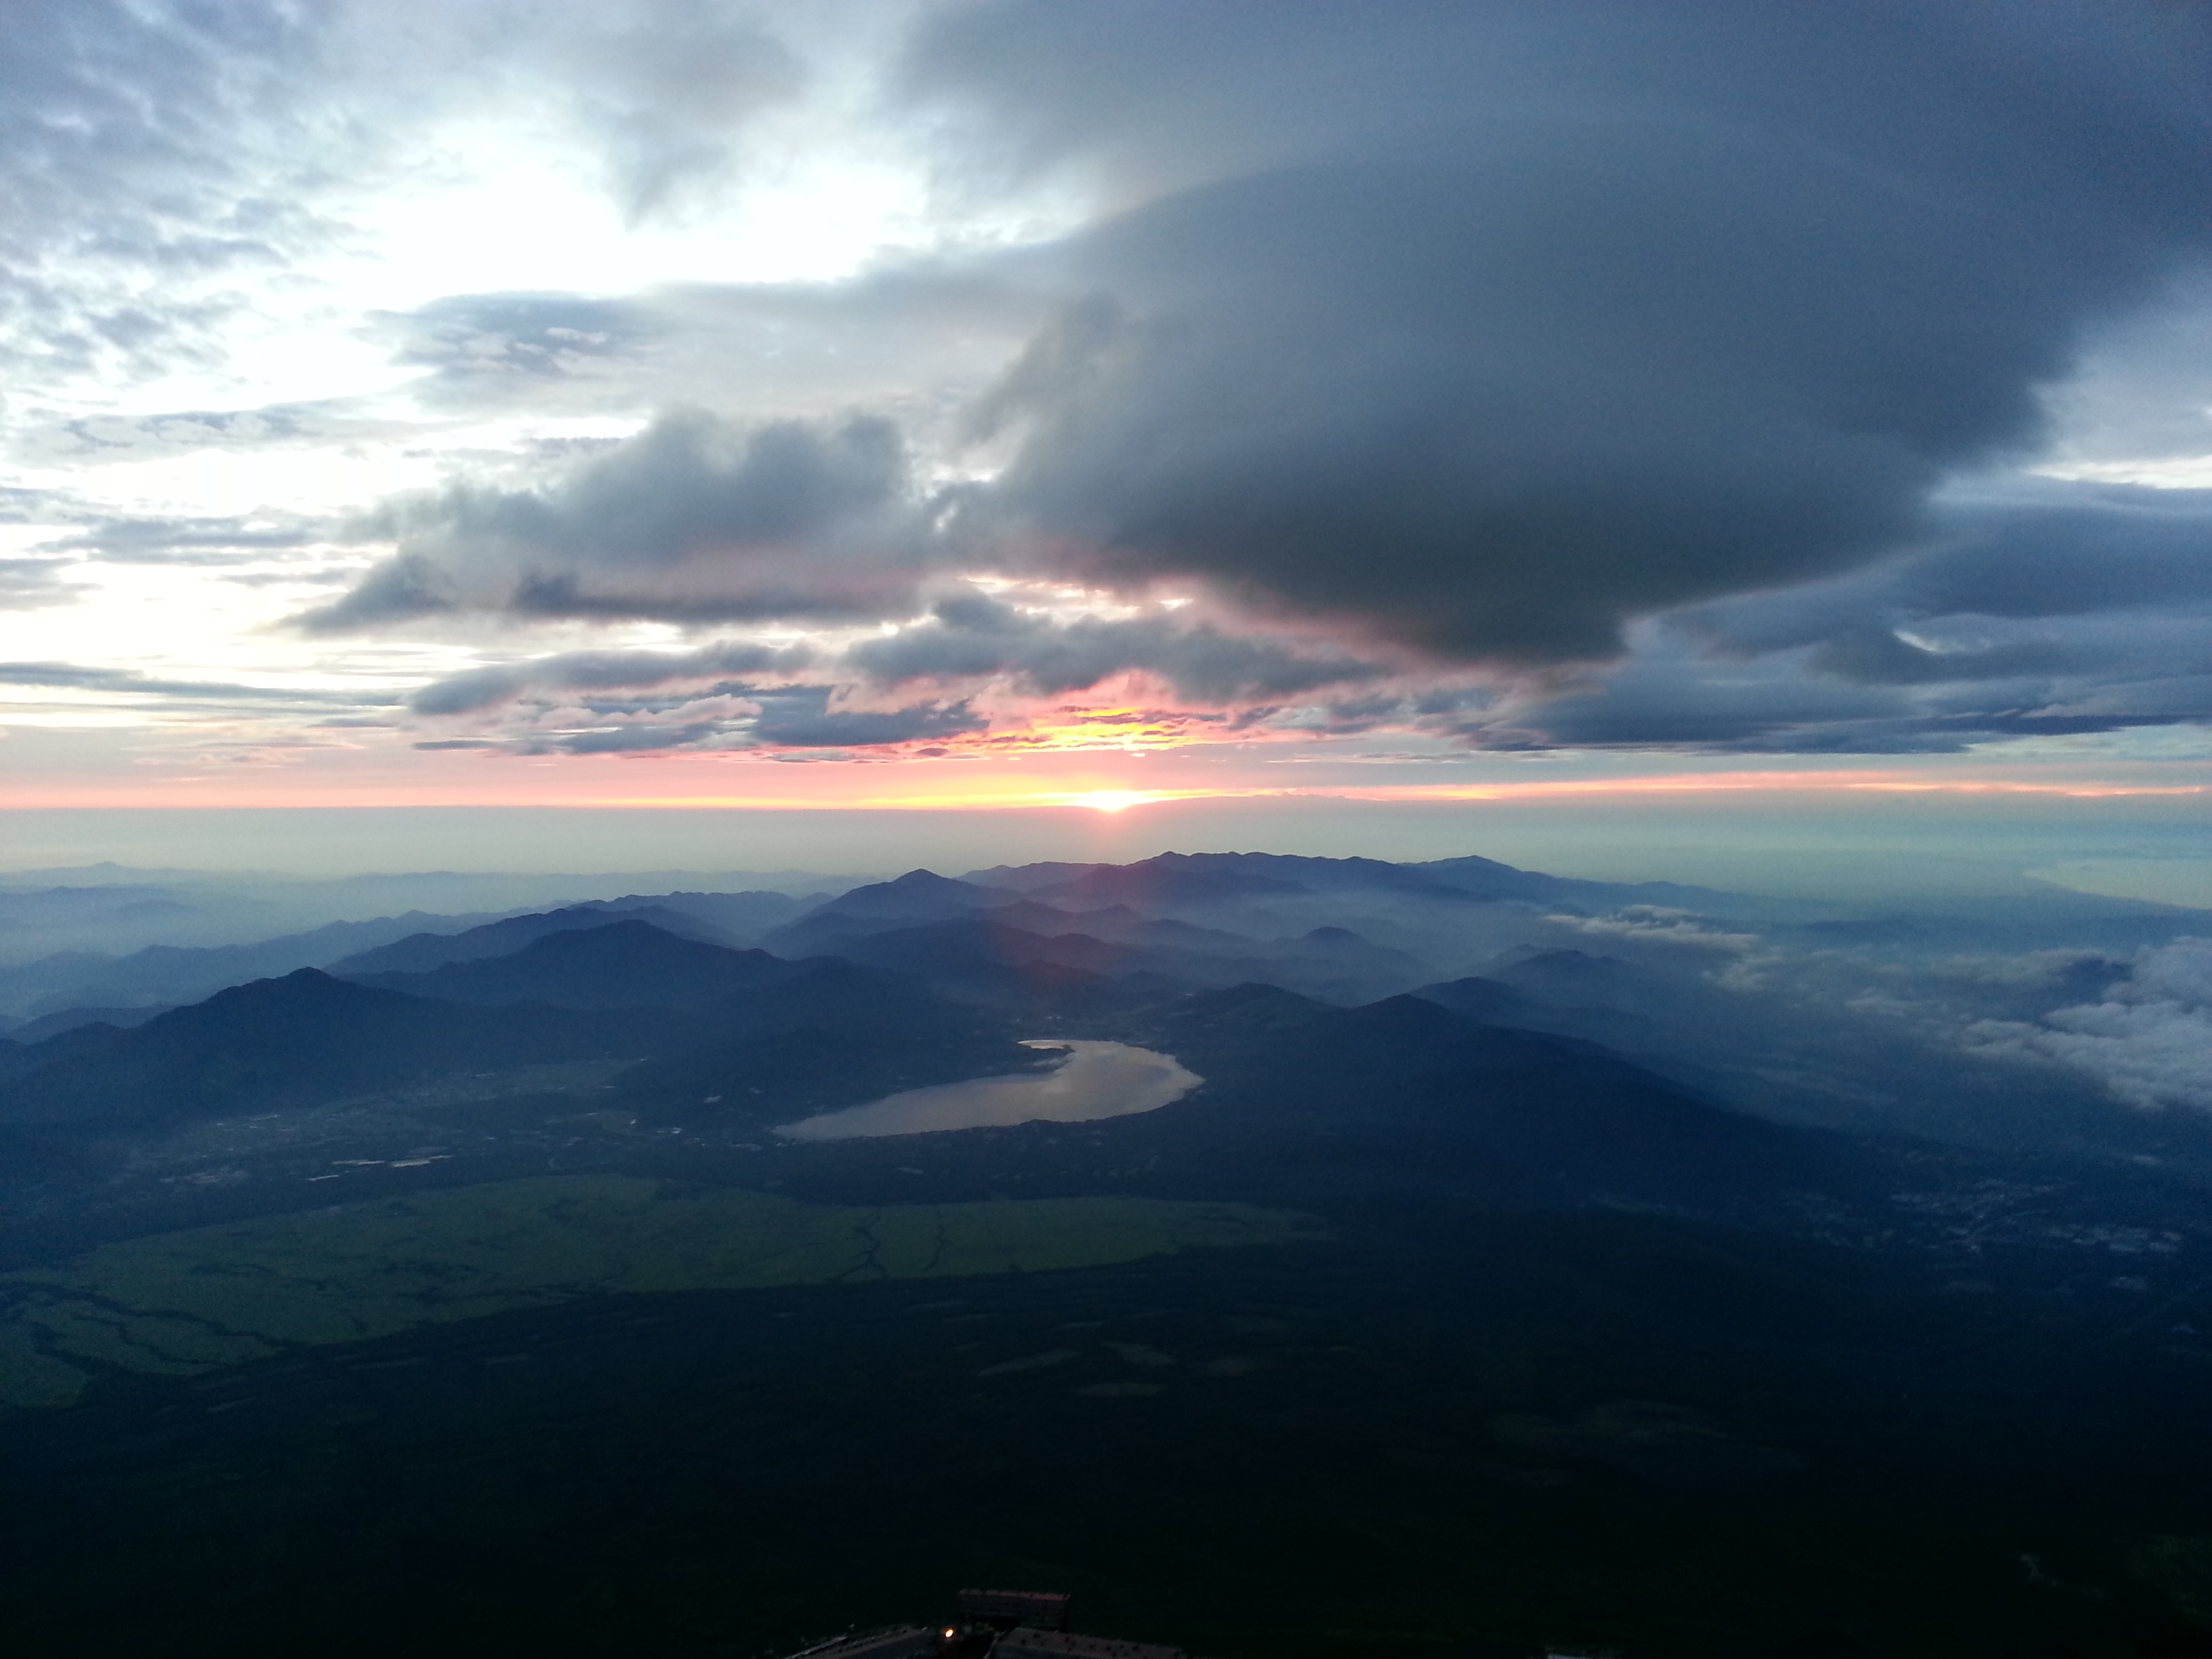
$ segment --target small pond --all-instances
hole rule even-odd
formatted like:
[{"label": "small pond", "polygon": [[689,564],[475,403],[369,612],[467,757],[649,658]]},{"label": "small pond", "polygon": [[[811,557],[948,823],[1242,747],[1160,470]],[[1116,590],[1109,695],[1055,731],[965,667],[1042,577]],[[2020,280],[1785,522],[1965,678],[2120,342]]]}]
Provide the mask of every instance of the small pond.
[{"label": "small pond", "polygon": [[1180,1098],[1203,1080],[1168,1055],[1120,1042],[1084,1040],[1030,1040],[1023,1046],[1065,1053],[1050,1070],[989,1077],[902,1091],[868,1103],[779,1126],[774,1133],[792,1140],[813,1141],[892,1136],[1037,1121],[1075,1122],[1149,1112]]}]

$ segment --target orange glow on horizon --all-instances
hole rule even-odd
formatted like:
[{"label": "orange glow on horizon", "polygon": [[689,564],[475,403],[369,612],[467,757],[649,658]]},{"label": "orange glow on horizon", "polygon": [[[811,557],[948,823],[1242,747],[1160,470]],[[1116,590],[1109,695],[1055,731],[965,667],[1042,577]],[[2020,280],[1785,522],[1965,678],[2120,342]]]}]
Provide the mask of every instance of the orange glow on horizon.
[{"label": "orange glow on horizon", "polygon": [[1065,804],[1087,807],[1098,811],[1117,812],[1135,805],[1152,803],[1168,798],[1154,793],[1123,790],[1097,790],[1061,797]]},{"label": "orange glow on horizon", "polygon": [[1133,788],[1098,775],[1051,781],[1037,757],[961,778],[969,768],[929,769],[930,788],[883,787],[891,781],[880,764],[820,764],[775,768],[775,787],[756,765],[743,780],[700,777],[702,763],[692,763],[659,788],[619,787],[636,781],[636,762],[614,763],[625,775],[609,777],[607,764],[565,763],[556,776],[500,768],[434,777],[364,777],[274,769],[249,776],[183,775],[152,786],[143,777],[99,784],[52,782],[16,789],[5,805],[16,809],[125,808],[507,807],[787,811],[985,811],[1075,808],[1105,814],[1194,800],[1328,799],[1412,805],[1751,794],[1893,794],[2097,799],[2212,795],[2212,784],[2172,784],[2101,780],[1975,777],[1887,770],[1816,770],[1671,773],[1631,777],[1369,785],[1328,783]]}]

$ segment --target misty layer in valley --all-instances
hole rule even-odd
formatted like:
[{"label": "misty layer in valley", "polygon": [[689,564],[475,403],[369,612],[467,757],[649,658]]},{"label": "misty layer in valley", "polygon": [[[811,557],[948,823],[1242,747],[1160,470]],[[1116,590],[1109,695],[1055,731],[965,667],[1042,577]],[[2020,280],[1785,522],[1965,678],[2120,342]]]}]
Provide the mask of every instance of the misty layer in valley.
[{"label": "misty layer in valley", "polygon": [[2212,1619],[2212,1460],[2197,1422],[2212,1347],[2203,1194],[2212,1162],[2212,915],[2030,886],[1906,915],[1676,885],[1568,880],[1469,856],[1424,864],[1216,853],[848,881],[787,871],[626,892],[583,877],[283,884],[116,869],[14,879],[0,896],[17,947],[0,978],[0,1440],[10,1490],[0,1607],[40,1653],[380,1652],[430,1618],[471,1651],[748,1652],[933,1603],[951,1583],[1052,1578],[1118,1628],[1213,1652],[1522,1654],[1546,1642],[1648,1653],[2185,1654]]}]

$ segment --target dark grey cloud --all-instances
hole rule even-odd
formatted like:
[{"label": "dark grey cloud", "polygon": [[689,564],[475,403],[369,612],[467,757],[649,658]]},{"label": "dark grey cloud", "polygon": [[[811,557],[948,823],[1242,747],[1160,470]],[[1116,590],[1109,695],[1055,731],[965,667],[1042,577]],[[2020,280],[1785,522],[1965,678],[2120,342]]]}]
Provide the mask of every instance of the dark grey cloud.
[{"label": "dark grey cloud", "polygon": [[929,621],[848,648],[844,662],[878,684],[1006,678],[1020,690],[1046,697],[1089,689],[1114,675],[1134,670],[1157,676],[1188,701],[1216,704],[1292,696],[1326,686],[1376,679],[1392,672],[1384,665],[1358,660],[1332,648],[1301,653],[1276,641],[1227,635],[1204,623],[1188,627],[1158,615],[1121,619],[1079,618],[1064,623],[1028,613],[978,594],[940,600]]},{"label": "dark grey cloud", "polygon": [[2025,675],[2051,675],[2070,665],[2074,659],[2064,647],[2053,641],[2033,640],[2010,644],[1940,651],[1907,639],[1893,629],[1877,627],[1844,632],[1823,643],[1808,662],[1816,672],[1856,683],[1872,684],[1948,684],[1963,680],[2016,679]]},{"label": "dark grey cloud", "polygon": [[1630,660],[1571,689],[1524,689],[1501,706],[1417,714],[1409,722],[1480,747],[1604,746],[1771,753],[1952,753],[2002,739],[2083,735],[2212,720],[2212,617],[2203,613],[2146,624],[2123,618],[2069,618],[2056,639],[1933,651],[1889,634],[1843,635],[1815,648],[1778,651],[1747,659],[1700,653],[1696,635],[1646,629]]},{"label": "dark grey cloud", "polygon": [[948,703],[921,702],[894,710],[874,712],[831,708],[832,691],[828,688],[799,688],[780,693],[757,694],[764,709],[752,732],[761,744],[789,748],[838,749],[927,741],[984,731],[989,721],[963,701]]},{"label": "dark grey cloud", "polygon": [[525,746],[525,752],[562,752],[574,754],[653,752],[694,746],[715,735],[720,728],[714,722],[697,722],[686,725],[637,724],[584,731],[544,738]]},{"label": "dark grey cloud", "polygon": [[2195,611],[2212,608],[2212,491],[2145,489],[2021,480],[2009,485],[2003,498],[1949,503],[1933,515],[1925,540],[1907,552],[1845,577],[1699,605],[1683,613],[1683,624],[1729,651],[1753,653],[1821,642],[1867,630],[1963,616],[2033,622],[2122,611]]},{"label": "dark grey cloud", "polygon": [[[1534,693],[1495,711],[1445,711],[1419,723],[1481,748],[1611,747],[1706,750],[1790,750],[1808,743],[1826,747],[1820,733],[1847,732],[1886,751],[1896,746],[1890,729],[1915,713],[1908,698],[1888,688],[1852,686],[1806,675],[1786,664],[1762,672],[1717,675],[1693,656],[1652,649],[1599,679],[1547,696]],[[1945,738],[1937,748],[1957,748],[1956,738]]]},{"label": "dark grey cloud", "polygon": [[925,701],[888,709],[856,708],[840,704],[840,688],[828,683],[760,686],[731,681],[669,696],[611,699],[584,696],[553,705],[527,690],[497,735],[418,741],[415,748],[483,748],[520,754],[645,752],[670,750],[842,750],[932,742],[986,730],[989,720],[963,701]]},{"label": "dark grey cloud", "polygon": [[783,619],[851,620],[910,613],[927,568],[920,546],[908,458],[898,428],[881,419],[857,416],[831,426],[787,421],[747,428],[702,411],[677,411],[615,449],[587,459],[546,489],[505,489],[465,484],[390,505],[357,533],[396,540],[400,549],[340,599],[298,619],[310,633],[339,633],[441,614],[504,614],[536,617],[654,617],[690,622]]},{"label": "dark grey cloud", "polygon": [[1705,597],[1802,580],[1865,562],[1921,535],[1929,494],[1950,473],[2033,448],[2045,430],[2039,389],[2067,374],[2086,330],[2150,296],[2212,232],[2212,134],[2192,69],[2205,42],[2199,14],[2118,6],[1690,5],[1079,5],[996,0],[951,13],[921,39],[909,74],[918,96],[967,124],[974,157],[1101,176],[1143,204],[1036,262],[1041,277],[1087,298],[1012,376],[993,413],[1021,439],[1012,465],[970,504],[969,534],[1042,542],[1057,568],[1125,585],[1199,578],[1256,609],[1338,617],[1452,658],[1537,664],[1613,655],[1626,619]]},{"label": "dark grey cloud", "polygon": [[1690,606],[1641,628],[1628,662],[1566,690],[1524,689],[1504,710],[1442,711],[1425,723],[1485,745],[1524,742],[1811,752],[1948,751],[2009,738],[2083,734],[2212,720],[2212,492],[2132,489],[2020,477],[1977,496],[1948,499],[1931,514],[1929,538],[1912,549],[1846,575]]},{"label": "dark grey cloud", "polygon": [[815,653],[806,648],[724,643],[684,653],[596,652],[565,653],[513,665],[491,666],[446,678],[422,687],[410,698],[408,706],[416,714],[440,716],[476,712],[532,692],[562,692],[649,687],[716,676],[793,672],[804,667]]},{"label": "dark grey cloud", "polygon": [[[1598,691],[1581,692],[1524,718],[1547,732],[1595,739],[1609,732],[1650,741],[1655,717],[1679,723],[1683,742],[1704,738],[1778,748],[1957,746],[2002,736],[2092,732],[2212,719],[2212,492],[2131,489],[2021,479],[1990,499],[1948,501],[1931,515],[1929,538],[1911,550],[1844,576],[1692,606],[1668,617],[1663,638]],[[1811,708],[1823,698],[1838,705],[1828,717]]]},{"label": "dark grey cloud", "polygon": [[[696,398],[625,443],[547,456],[538,486],[468,484],[391,506],[356,529],[394,550],[304,627],[330,634],[443,618],[906,624],[838,659],[854,684],[956,696],[981,682],[1054,696],[1139,670],[1188,701],[1339,732],[1403,722],[1477,743],[1889,752],[2203,718],[2212,624],[2212,495],[1985,482],[2041,445],[2085,351],[2136,366],[2165,337],[2140,309],[2200,283],[2212,251],[2212,124],[2197,75],[2212,43],[2203,9],[2112,4],[1707,3],[1393,4],[983,0],[923,13],[900,83],[955,191],[1002,204],[1036,185],[1102,191],[1113,213],[1052,245],[927,260],[837,284],[677,286],[618,299],[552,293],[465,295],[378,320],[400,361],[434,371],[424,394],[453,407],[570,410]],[[569,12],[534,52],[599,137],[633,212],[678,211],[744,162],[753,125],[807,72],[739,5]],[[418,713],[768,672],[736,659],[656,679],[624,653],[578,653],[425,687]],[[959,576],[983,573],[1203,598],[1187,616],[1048,620],[963,593]],[[593,742],[714,744],[753,726],[660,717],[649,697]],[[2195,431],[2179,379],[2164,404],[2172,446]],[[563,56],[578,42],[612,42],[604,65]],[[970,719],[964,704],[931,702],[913,720]],[[1399,695],[1417,667],[1442,682],[1433,696]]]},{"label": "dark grey cloud", "polygon": [[[769,744],[842,747],[903,742],[981,730],[988,723],[967,701],[919,702],[892,712],[833,709],[834,685],[779,686],[716,680],[720,676],[793,676],[818,664],[840,671],[838,683],[886,690],[929,683],[946,689],[981,682],[1030,696],[1048,697],[1087,690],[1115,675],[1138,670],[1162,679],[1184,701],[1222,705],[1279,702],[1327,687],[1371,682],[1392,672],[1389,665],[1357,660],[1322,646],[1302,653],[1281,641],[1229,635],[1209,625],[1182,626],[1171,617],[1056,621],[973,593],[939,602],[928,621],[849,647],[830,662],[809,647],[724,641],[687,652],[615,651],[568,653],[453,675],[420,688],[408,702],[412,713],[434,717],[469,716],[509,703],[580,705],[587,714],[646,722],[662,732],[678,729],[659,717],[670,708],[733,696],[758,705],[758,716],[719,717],[712,730]],[[651,747],[641,739],[623,737],[625,747]],[[639,692],[636,697],[608,698],[608,691]]]}]

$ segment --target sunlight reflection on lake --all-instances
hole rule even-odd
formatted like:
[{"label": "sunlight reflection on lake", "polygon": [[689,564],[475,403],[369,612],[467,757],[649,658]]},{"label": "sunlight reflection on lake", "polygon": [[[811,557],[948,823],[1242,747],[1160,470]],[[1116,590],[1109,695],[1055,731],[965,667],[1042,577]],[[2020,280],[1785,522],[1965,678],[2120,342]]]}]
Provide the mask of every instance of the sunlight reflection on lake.
[{"label": "sunlight reflection on lake", "polygon": [[1137,1047],[1106,1041],[1030,1040],[1024,1047],[1066,1051],[1066,1057],[1048,1072],[994,1076],[902,1091],[866,1104],[778,1126],[774,1133],[788,1139],[811,1141],[902,1135],[982,1127],[1003,1127],[1038,1121],[1076,1122],[1152,1111],[1179,1098],[1203,1080],[1169,1056]]}]

